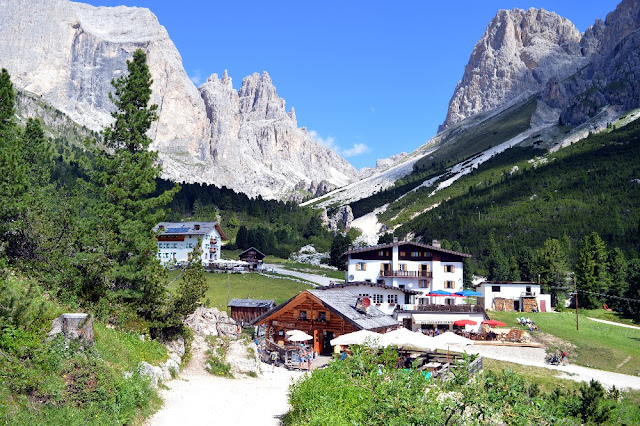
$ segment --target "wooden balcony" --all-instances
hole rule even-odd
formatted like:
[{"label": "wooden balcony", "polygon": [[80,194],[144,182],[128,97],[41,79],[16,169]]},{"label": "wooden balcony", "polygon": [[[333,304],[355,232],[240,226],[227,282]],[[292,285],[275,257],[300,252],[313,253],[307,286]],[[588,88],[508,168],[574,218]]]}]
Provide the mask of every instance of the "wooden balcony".
[{"label": "wooden balcony", "polygon": [[210,239],[210,244],[217,244],[217,239]]},{"label": "wooden balcony", "polygon": [[209,251],[209,253],[215,253],[217,252],[217,248],[210,248]]},{"label": "wooden balcony", "polygon": [[383,270],[385,271],[380,271],[380,275],[384,277],[394,277],[425,278],[432,278],[432,272],[428,271],[417,271],[395,270]]}]

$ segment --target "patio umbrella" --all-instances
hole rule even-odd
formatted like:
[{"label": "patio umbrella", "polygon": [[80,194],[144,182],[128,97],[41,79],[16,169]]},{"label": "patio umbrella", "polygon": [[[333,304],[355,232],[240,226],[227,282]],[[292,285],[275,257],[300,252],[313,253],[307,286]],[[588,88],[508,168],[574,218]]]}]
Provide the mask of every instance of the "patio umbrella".
[{"label": "patio umbrella", "polygon": [[453,293],[442,290],[435,290],[425,295],[428,296],[452,296],[452,294]]},{"label": "patio umbrella", "polygon": [[288,336],[299,333],[305,333],[304,331],[295,329],[294,330],[290,330],[286,331],[285,335]]},{"label": "patio umbrella", "polygon": [[421,333],[413,332],[405,328],[401,328],[382,335],[381,336],[378,343],[381,347],[392,346],[396,346],[400,349],[422,351],[432,351],[435,347],[432,341],[434,339]]},{"label": "patio umbrella", "polygon": [[470,345],[475,343],[473,341],[462,336],[460,336],[450,332],[446,332],[442,334],[434,337],[433,339],[438,349],[447,349],[447,361],[449,361],[449,354],[450,346],[457,346]]},{"label": "patio umbrella", "polygon": [[434,342],[439,345],[459,345],[457,346],[474,344],[474,342],[469,339],[451,332],[446,332],[432,338]]},{"label": "patio umbrella", "polygon": [[313,339],[313,336],[310,335],[304,332],[298,332],[300,333],[296,333],[289,335],[288,340],[296,342],[301,341],[305,341]]},{"label": "patio umbrella", "polygon": [[456,294],[465,297],[469,297],[482,296],[482,293],[470,290],[465,290],[463,291],[454,293]]},{"label": "patio umbrella", "polygon": [[490,319],[490,320],[481,321],[483,322],[480,324],[486,324],[492,327],[501,326],[506,326],[506,324],[497,320]]},{"label": "patio umbrella", "polygon": [[477,325],[477,322],[474,321],[469,319],[461,319],[463,320],[458,320],[453,323],[455,325],[460,326],[473,325]]},{"label": "patio umbrella", "polygon": [[350,333],[339,336],[331,340],[330,343],[332,346],[341,345],[360,345],[369,344],[369,346],[375,346],[382,334],[367,330],[360,330],[355,332]]}]

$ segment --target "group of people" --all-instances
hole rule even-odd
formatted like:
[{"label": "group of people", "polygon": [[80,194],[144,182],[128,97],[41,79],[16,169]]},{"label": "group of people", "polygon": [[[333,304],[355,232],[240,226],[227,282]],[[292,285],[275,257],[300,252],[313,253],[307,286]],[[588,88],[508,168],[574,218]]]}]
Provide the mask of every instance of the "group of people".
[{"label": "group of people", "polygon": [[567,365],[567,359],[568,355],[566,351],[563,350],[559,352],[555,352],[551,358],[550,363],[556,365],[561,363],[563,365]]},{"label": "group of people", "polygon": [[535,322],[533,321],[528,317],[523,317],[519,318],[516,318],[516,321],[521,325],[525,326],[529,328],[529,331],[539,331],[539,329]]},{"label": "group of people", "polygon": [[298,347],[297,352],[299,359],[299,369],[303,369],[303,365],[306,361],[308,371],[312,371],[312,361],[314,357],[314,352],[312,348],[307,348],[304,343],[300,343],[299,349]]}]

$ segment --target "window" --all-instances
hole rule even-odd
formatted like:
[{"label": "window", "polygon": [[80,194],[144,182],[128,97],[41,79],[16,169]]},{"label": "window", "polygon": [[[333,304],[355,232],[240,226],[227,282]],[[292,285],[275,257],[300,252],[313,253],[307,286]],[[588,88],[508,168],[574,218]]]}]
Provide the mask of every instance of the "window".
[{"label": "window", "polygon": [[531,293],[531,286],[526,286],[526,293]]},{"label": "window", "polygon": [[420,256],[420,252],[414,251],[415,252],[411,252],[411,257],[418,257]]},{"label": "window", "polygon": [[397,295],[395,294],[391,294],[387,295],[387,302],[390,303],[397,303],[398,299]]},{"label": "window", "polygon": [[361,297],[365,297],[369,298],[371,296],[367,293],[360,293],[359,296]]},{"label": "window", "polygon": [[383,257],[384,255],[384,251],[380,250],[379,252],[378,250],[378,256]]},{"label": "window", "polygon": [[378,279],[377,278],[376,283],[379,284],[385,285],[385,280],[383,279]]},{"label": "window", "polygon": [[399,264],[398,268],[399,268],[400,271],[406,271],[407,269],[407,264]]},{"label": "window", "polygon": [[178,244],[177,243],[173,243],[173,247],[171,248],[177,248]]},{"label": "window", "polygon": [[373,302],[376,303],[383,303],[383,295],[381,294],[373,294]]},{"label": "window", "polygon": [[358,262],[357,264],[356,262],[356,271],[366,271],[366,263],[362,262]]},{"label": "window", "polygon": [[400,256],[404,256],[402,257],[406,256],[406,252],[404,251],[400,251]]},{"label": "window", "polygon": [[495,285],[491,287],[492,292],[497,293],[499,293],[501,290],[501,286],[497,285]]},{"label": "window", "polygon": [[450,289],[456,288],[455,287],[455,282],[453,281],[445,281],[445,288]]},{"label": "window", "polygon": [[326,322],[326,312],[322,311],[320,312],[318,312],[317,322],[318,321],[322,321]]},{"label": "window", "polygon": [[418,287],[421,288],[428,288],[429,285],[427,280],[419,280],[418,283]]},{"label": "window", "polygon": [[187,243],[187,248],[193,248],[193,243]]},{"label": "window", "polygon": [[302,320],[306,320],[307,318],[307,312],[303,310],[302,309],[299,313],[299,315],[298,319]]},{"label": "window", "polygon": [[425,251],[424,256],[429,258],[433,256],[432,255],[431,252],[426,252]]},{"label": "window", "polygon": [[444,272],[448,272],[450,273],[455,272],[455,266],[453,265],[444,265]]}]

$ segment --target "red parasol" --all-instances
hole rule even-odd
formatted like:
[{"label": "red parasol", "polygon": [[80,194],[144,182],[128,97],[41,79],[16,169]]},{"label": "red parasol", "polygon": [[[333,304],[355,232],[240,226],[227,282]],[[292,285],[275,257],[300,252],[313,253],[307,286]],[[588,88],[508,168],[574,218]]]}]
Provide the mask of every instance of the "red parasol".
[{"label": "red parasol", "polygon": [[477,325],[477,322],[474,321],[469,319],[461,319],[463,320],[458,320],[453,323],[454,325],[459,326],[473,325]]},{"label": "red parasol", "polygon": [[486,324],[493,327],[500,326],[506,326],[506,323],[501,322],[497,320],[489,319],[491,320],[482,321],[482,324]]}]

